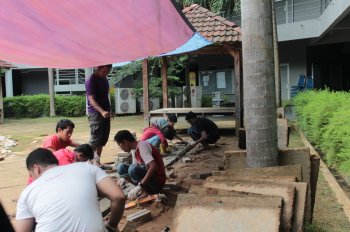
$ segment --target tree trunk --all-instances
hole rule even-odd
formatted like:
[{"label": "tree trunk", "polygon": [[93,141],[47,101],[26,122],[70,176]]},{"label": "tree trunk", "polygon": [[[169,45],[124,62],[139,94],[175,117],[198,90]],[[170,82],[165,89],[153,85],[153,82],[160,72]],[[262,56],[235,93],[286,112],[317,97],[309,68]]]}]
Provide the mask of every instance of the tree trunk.
[{"label": "tree trunk", "polygon": [[277,165],[277,123],[274,72],[272,24],[272,11],[271,0],[250,0],[248,1],[242,1],[241,5],[242,13],[242,27],[245,33],[242,33],[243,55],[243,66],[244,80],[243,84],[244,90],[244,107],[245,113],[244,115],[246,130],[247,162],[249,167],[264,167]]},{"label": "tree trunk", "polygon": [[276,103],[277,107],[281,107],[281,82],[280,69],[279,58],[278,41],[277,26],[276,17],[276,13],[274,4],[274,0],[271,0],[272,6],[272,16],[273,34],[274,54],[274,60],[275,80],[276,99]]},{"label": "tree trunk", "polygon": [[48,70],[48,78],[49,88],[50,104],[50,117],[52,117],[56,116],[55,111],[55,103],[54,82],[54,75],[53,70],[54,69],[50,68]]}]

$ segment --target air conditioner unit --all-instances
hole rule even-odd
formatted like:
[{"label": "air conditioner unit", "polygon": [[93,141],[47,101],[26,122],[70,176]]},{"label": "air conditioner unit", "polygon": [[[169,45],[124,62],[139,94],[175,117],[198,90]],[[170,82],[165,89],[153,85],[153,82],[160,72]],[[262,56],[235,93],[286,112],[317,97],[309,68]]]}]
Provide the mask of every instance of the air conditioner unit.
[{"label": "air conditioner unit", "polygon": [[[160,108],[160,102],[159,98],[152,98],[150,99],[149,100],[149,108],[150,112],[151,110],[155,110]],[[143,99],[143,95],[142,97],[138,97],[140,98],[138,99],[140,103],[140,112],[144,112],[144,109],[143,104],[144,106]]]},{"label": "air conditioner unit", "polygon": [[136,100],[133,96],[133,88],[116,88],[115,97],[115,110],[116,114],[127,114],[136,113]]},{"label": "air conditioner unit", "polygon": [[[202,90],[202,86],[190,86],[191,103],[191,107],[201,107]],[[183,98],[183,104],[185,107],[187,102],[186,91],[186,86],[183,86],[183,93],[184,91]]]}]

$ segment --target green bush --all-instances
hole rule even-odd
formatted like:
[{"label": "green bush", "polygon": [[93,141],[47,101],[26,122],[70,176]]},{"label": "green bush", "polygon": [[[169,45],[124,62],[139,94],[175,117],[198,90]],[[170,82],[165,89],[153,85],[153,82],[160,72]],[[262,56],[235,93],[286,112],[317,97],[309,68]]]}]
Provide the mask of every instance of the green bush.
[{"label": "green bush", "polygon": [[292,100],[296,108],[297,119],[298,123],[310,141],[326,155],[326,161],[330,164],[340,169],[340,171],[350,174],[350,105],[349,107],[350,95],[348,92],[334,92],[327,89],[326,90],[314,91],[309,91],[300,93]]},{"label": "green bush", "polygon": [[[50,106],[49,95],[39,94],[41,95],[22,96],[8,97],[4,98],[4,113],[6,118],[29,118],[40,117],[49,115]],[[61,96],[57,95],[59,96],[55,96],[55,108],[57,116],[65,116],[69,117],[76,116],[81,116],[85,115],[85,96]]]},{"label": "green bush", "polygon": [[212,107],[212,98],[211,96],[203,95],[202,94],[201,103],[202,107]]}]

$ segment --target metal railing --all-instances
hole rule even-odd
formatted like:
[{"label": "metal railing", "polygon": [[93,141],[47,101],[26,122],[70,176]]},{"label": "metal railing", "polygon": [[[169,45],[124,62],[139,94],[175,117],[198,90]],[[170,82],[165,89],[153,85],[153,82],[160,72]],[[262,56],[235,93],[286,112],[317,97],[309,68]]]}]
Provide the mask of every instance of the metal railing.
[{"label": "metal railing", "polygon": [[81,84],[85,84],[85,70],[83,69],[55,69],[55,85],[66,85]]},{"label": "metal railing", "polygon": [[[294,0],[281,0],[277,1],[275,0],[275,4],[276,20],[277,24],[285,24],[319,18],[322,14],[332,1],[333,0],[312,0],[308,1],[306,0],[303,2],[298,3],[294,3]],[[234,22],[241,27],[241,14],[236,14],[229,18],[229,20]]]}]

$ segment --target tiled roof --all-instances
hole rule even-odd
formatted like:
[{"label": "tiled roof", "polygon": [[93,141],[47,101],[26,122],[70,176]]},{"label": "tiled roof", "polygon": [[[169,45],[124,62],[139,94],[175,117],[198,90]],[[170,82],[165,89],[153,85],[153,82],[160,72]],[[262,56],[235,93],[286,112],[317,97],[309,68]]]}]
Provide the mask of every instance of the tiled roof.
[{"label": "tiled roof", "polygon": [[184,13],[186,17],[196,30],[204,37],[210,41],[215,43],[222,42],[236,42],[241,41],[241,29],[234,23],[196,4],[190,6],[183,9],[183,13]]},{"label": "tiled roof", "polygon": [[12,68],[15,67],[11,64],[4,61],[0,60],[0,67],[8,68]]}]

